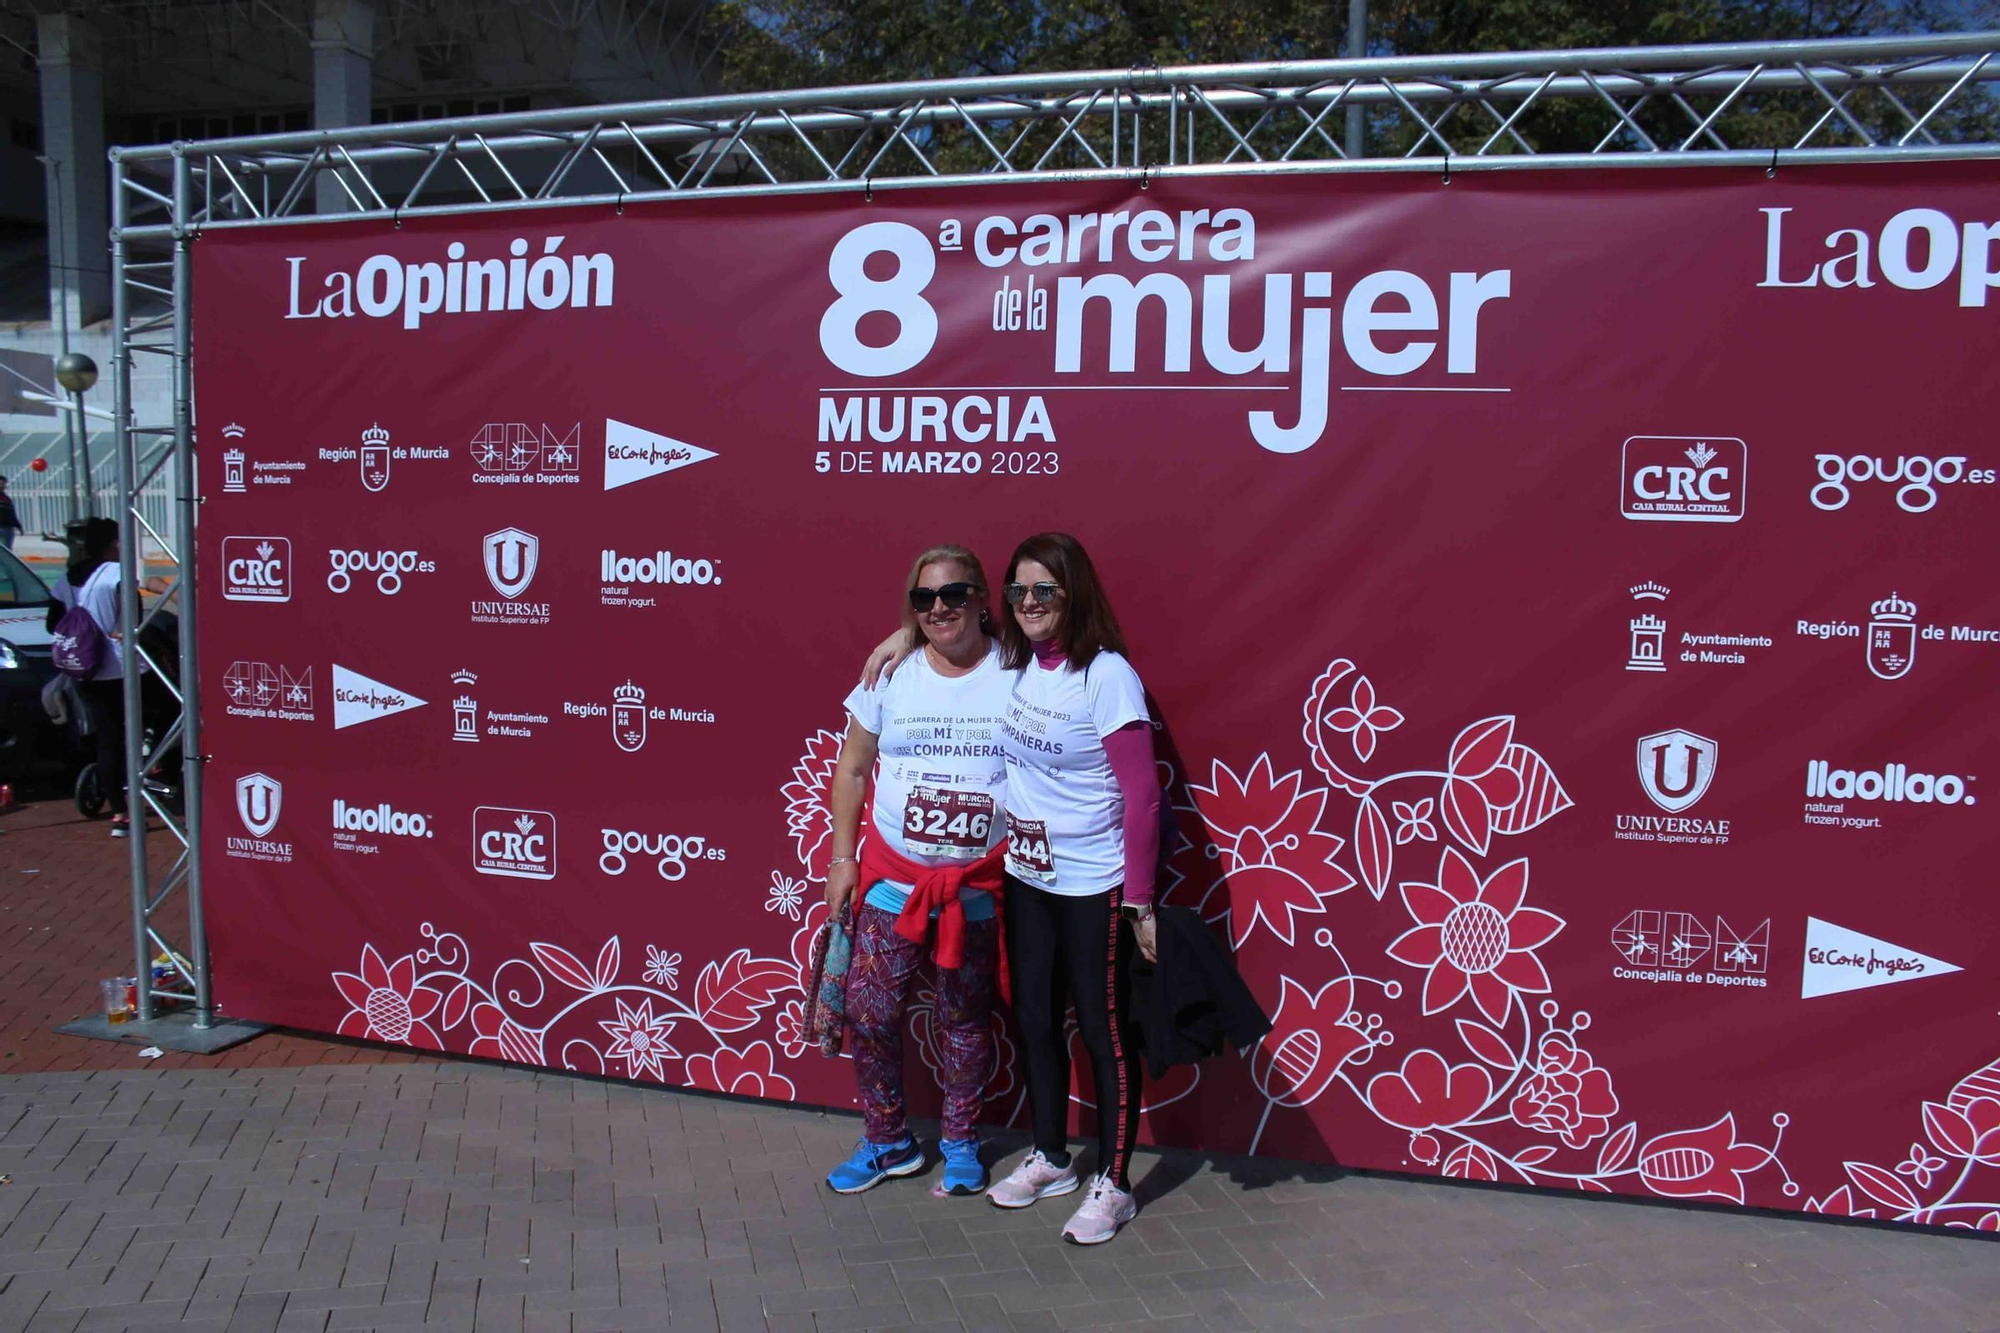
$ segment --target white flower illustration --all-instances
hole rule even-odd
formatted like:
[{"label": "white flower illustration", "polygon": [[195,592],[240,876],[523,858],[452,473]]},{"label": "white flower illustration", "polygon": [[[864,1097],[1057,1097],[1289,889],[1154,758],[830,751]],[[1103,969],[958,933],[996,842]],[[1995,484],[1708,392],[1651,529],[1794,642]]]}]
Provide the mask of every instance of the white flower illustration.
[{"label": "white flower illustration", "polygon": [[664,950],[649,944],[647,948],[647,957],[644,978],[648,983],[672,989],[677,988],[677,975],[683,956],[677,952],[670,954]]},{"label": "white flower illustration", "polygon": [[800,920],[803,912],[803,897],[805,881],[793,880],[774,870],[772,874],[772,884],[764,910],[780,913],[794,921]]}]

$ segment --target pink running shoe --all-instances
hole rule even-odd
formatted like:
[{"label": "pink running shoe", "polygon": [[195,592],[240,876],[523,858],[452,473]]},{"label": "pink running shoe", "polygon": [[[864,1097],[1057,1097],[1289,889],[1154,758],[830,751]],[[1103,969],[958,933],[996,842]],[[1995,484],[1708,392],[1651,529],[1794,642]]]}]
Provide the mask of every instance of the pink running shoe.
[{"label": "pink running shoe", "polygon": [[1088,1196],[1064,1227],[1063,1238],[1078,1245],[1093,1245],[1111,1241],[1122,1226],[1136,1217],[1139,1210],[1135,1198],[1130,1192],[1120,1189],[1105,1175],[1092,1176]]},{"label": "pink running shoe", "polygon": [[997,1207],[1012,1209],[1024,1208],[1043,1198],[1068,1194],[1079,1188],[1080,1181],[1072,1165],[1057,1167],[1039,1150],[1034,1150],[1003,1180],[991,1186],[987,1192],[988,1200]]}]

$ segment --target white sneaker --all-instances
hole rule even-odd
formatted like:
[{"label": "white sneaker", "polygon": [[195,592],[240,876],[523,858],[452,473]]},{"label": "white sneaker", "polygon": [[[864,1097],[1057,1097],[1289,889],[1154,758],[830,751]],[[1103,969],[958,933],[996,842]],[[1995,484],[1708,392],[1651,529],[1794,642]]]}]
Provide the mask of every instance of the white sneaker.
[{"label": "white sneaker", "polygon": [[1063,1238],[1078,1245],[1100,1244],[1112,1240],[1122,1226],[1136,1217],[1139,1210],[1134,1196],[1129,1192],[1118,1188],[1104,1174],[1092,1177],[1087,1198],[1064,1227]]},{"label": "white sneaker", "polygon": [[1028,1207],[1040,1199],[1070,1193],[1079,1188],[1080,1182],[1072,1165],[1057,1167],[1039,1150],[1034,1150],[1004,1179],[987,1190],[988,1200],[997,1207],[1012,1209]]}]

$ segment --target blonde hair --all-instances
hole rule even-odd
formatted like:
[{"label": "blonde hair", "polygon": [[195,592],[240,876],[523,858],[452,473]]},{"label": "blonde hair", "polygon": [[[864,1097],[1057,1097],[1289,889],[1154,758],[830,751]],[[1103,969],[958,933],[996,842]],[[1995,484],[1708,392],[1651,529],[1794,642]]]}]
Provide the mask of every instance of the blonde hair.
[{"label": "blonde hair", "polygon": [[[918,555],[904,584],[904,594],[901,601],[901,621],[909,636],[907,645],[912,653],[921,650],[926,641],[908,597],[908,590],[917,586],[926,566],[939,563],[951,563],[960,566],[971,583],[982,592],[987,592],[989,587],[982,564],[975,554],[963,546],[952,544],[941,544],[929,548]],[[986,616],[982,614],[982,631],[991,632]]]}]

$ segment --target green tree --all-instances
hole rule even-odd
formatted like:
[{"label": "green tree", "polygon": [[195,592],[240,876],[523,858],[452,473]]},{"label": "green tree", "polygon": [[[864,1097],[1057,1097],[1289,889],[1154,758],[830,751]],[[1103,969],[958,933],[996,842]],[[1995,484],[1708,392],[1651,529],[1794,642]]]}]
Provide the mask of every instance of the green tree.
[{"label": "green tree", "polygon": [[[1346,0],[724,0],[711,14],[721,40],[725,86],[745,91],[1056,71],[1318,58],[1343,54],[1347,14]],[[1368,53],[1379,56],[1835,37],[2000,27],[1999,0],[1412,0],[1371,0]],[[1809,88],[1746,94],[1713,127],[1729,145],[1789,146],[1829,114],[1827,100]],[[1539,101],[1512,127],[1538,151],[1587,151],[1622,129],[1617,116],[1595,98]],[[913,128],[928,160],[945,170],[991,170],[993,152],[959,125]],[[1370,113],[1369,152],[1399,155],[1430,135],[1402,109],[1389,104]],[[1461,106],[1435,122],[1456,153],[1475,152],[1499,123],[1477,106]],[[1674,147],[1693,131],[1697,122],[1668,98],[1656,98],[1633,115],[1657,143]],[[1997,120],[1990,96],[1965,96],[1935,125],[1943,134],[1992,134]],[[1842,108],[1879,133],[1899,134],[1909,122],[1879,91],[1862,89]],[[1060,143],[1060,123],[1021,125],[1031,163],[1048,145],[1057,145],[1051,164],[1092,165],[1074,145]],[[1249,133],[1252,116],[1237,127],[1267,157],[1289,145],[1304,126],[1297,117],[1276,117]],[[1190,119],[1210,148],[1229,148],[1229,133],[1209,115]],[[890,143],[881,172],[910,170],[913,165],[884,132],[862,152]],[[1836,114],[1812,142],[1817,146],[1857,142]],[[1332,157],[1332,146],[1315,138],[1298,156]],[[1921,110],[1936,92],[1919,88],[1902,99]],[[1704,115],[1720,94],[1687,99]],[[1519,151],[1504,138],[1487,151]]]}]

